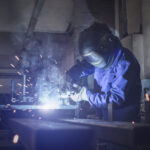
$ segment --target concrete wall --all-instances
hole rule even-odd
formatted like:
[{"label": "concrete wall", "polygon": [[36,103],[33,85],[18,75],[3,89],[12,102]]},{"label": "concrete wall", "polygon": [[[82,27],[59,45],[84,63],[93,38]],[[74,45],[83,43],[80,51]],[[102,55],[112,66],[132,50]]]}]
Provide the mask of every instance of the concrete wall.
[{"label": "concrete wall", "polygon": [[[127,23],[127,32],[130,36],[130,34],[139,33],[141,32],[142,19],[141,10],[142,9],[141,6],[141,0],[126,0],[126,7]],[[115,0],[115,27],[118,32],[119,30],[119,0]]]},{"label": "concrete wall", "polygon": [[122,45],[132,51],[133,47],[133,40],[132,35],[130,35],[126,37],[121,40]]},{"label": "concrete wall", "polygon": [[141,18],[141,0],[126,0],[127,16],[127,30],[128,34],[139,33],[140,31],[140,27],[142,23]]},{"label": "concrete wall", "polygon": [[150,1],[148,0],[142,0],[142,16],[143,28],[144,46],[144,70],[145,78],[150,78]]},{"label": "concrete wall", "polygon": [[[131,48],[131,50],[135,55],[139,61],[140,62],[142,74],[141,73],[142,78],[147,79],[149,79],[150,77],[150,36],[150,1],[148,0],[127,0],[127,9],[128,27],[128,33],[129,35],[123,39],[122,40],[123,45],[126,47]],[[116,0],[115,6],[116,14],[116,23],[115,25],[117,30],[119,26],[118,23],[119,23],[117,10],[118,4],[118,0]],[[138,34],[139,33],[141,34]]]},{"label": "concrete wall", "polygon": [[[145,1],[137,0],[126,0],[126,4],[127,22],[127,28],[128,36],[127,36],[121,40],[122,43],[124,47],[125,47],[132,51],[135,56],[140,64],[141,68],[141,77],[142,79],[146,77],[145,74],[146,76],[147,71],[145,63],[145,41],[144,36],[145,38],[145,32],[143,35],[142,32],[141,28],[143,25],[143,30],[146,30],[144,29],[145,24],[142,19],[145,15],[142,11],[142,10],[146,8],[142,8],[143,5],[141,4]],[[115,25],[117,30],[119,31],[119,13],[118,9],[119,5],[119,0],[115,0]]]},{"label": "concrete wall", "polygon": [[143,45],[144,47],[143,42],[143,35],[141,34],[136,34],[132,36],[133,46],[133,51],[132,51],[135,56],[137,59],[140,65],[141,69],[141,79],[145,78],[144,75],[144,70],[145,72],[144,67],[144,53],[143,48],[144,50]]},{"label": "concrete wall", "polygon": [[74,5],[73,0],[46,0],[43,8],[40,15],[36,26],[35,31],[43,32],[58,33],[62,33],[67,31],[68,27],[71,23],[72,22],[73,8]]},{"label": "concrete wall", "polygon": [[[71,21],[73,9],[73,0],[45,0],[45,3],[43,7],[39,17],[37,21],[37,25],[35,29],[35,31],[42,32],[49,32],[54,33],[58,32],[65,33]],[[33,9],[35,4],[35,0],[0,0],[0,21],[1,19],[0,26],[0,31],[15,32],[26,31],[28,27],[31,17]]]},{"label": "concrete wall", "polygon": [[25,0],[27,1],[21,0],[12,0],[14,1],[6,0],[1,0],[0,3],[0,21],[1,19],[0,26],[0,31],[24,31],[26,30],[29,23],[34,5],[34,0]]},{"label": "concrete wall", "polygon": [[115,16],[114,9],[114,0],[87,0],[87,3],[89,10],[94,17],[96,19],[100,21],[105,23],[111,27],[114,27],[115,22],[114,20]]}]

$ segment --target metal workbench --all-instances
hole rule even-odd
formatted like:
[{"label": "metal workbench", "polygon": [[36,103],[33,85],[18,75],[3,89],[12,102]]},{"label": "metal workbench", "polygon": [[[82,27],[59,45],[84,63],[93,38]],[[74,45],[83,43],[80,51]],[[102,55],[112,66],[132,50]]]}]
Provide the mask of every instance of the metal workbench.
[{"label": "metal workbench", "polygon": [[75,125],[68,123],[63,123],[52,121],[47,121],[32,119],[11,119],[7,121],[10,129],[14,135],[17,134],[20,136],[19,141],[23,144],[26,149],[27,150],[93,150],[95,145],[94,142],[94,133],[92,129],[92,128],[86,126],[80,125]]},{"label": "metal workbench", "polygon": [[62,119],[61,121],[63,122],[80,125],[85,125],[93,128],[95,131],[97,138],[98,138],[110,143],[116,144],[127,147],[134,150],[138,149],[140,147],[150,146],[150,140],[149,142],[150,136],[150,124],[137,123],[131,122],[112,122],[96,120],[88,119]]},{"label": "metal workbench", "polygon": [[[14,134],[17,133],[20,135],[20,139],[25,146],[26,146],[27,150],[38,150],[43,148],[42,145],[48,146],[48,149],[53,145],[56,150],[64,145],[68,144],[76,149],[81,150],[86,149],[93,150],[95,149],[91,145],[95,143],[95,139],[99,139],[105,142],[111,143],[127,147],[132,150],[141,150],[143,146],[150,146],[149,138],[150,140],[150,124],[136,123],[132,122],[112,122],[88,119],[59,119],[55,121],[50,121],[31,119],[11,119],[7,121],[9,125]],[[70,147],[66,147],[64,146],[65,150],[71,149]],[[45,147],[44,146],[44,150],[48,150]],[[76,141],[75,143],[72,141]]]}]

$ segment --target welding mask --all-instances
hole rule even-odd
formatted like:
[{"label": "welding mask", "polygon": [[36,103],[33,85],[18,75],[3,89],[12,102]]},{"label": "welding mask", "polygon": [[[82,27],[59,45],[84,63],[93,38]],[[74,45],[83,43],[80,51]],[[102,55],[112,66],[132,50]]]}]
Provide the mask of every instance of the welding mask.
[{"label": "welding mask", "polygon": [[92,51],[92,50],[88,52],[85,48],[84,50],[84,53],[82,55],[85,60],[92,65],[99,68],[107,68],[112,65],[113,62],[115,57],[114,56],[114,55],[110,53],[110,54],[105,55],[101,55],[97,52],[96,51]]},{"label": "welding mask", "polygon": [[117,38],[112,34],[108,27],[104,24],[94,23],[92,26],[85,30],[80,33],[79,42],[79,51],[81,55],[83,58],[84,59],[91,64],[99,68],[109,68],[113,63],[115,59],[115,49],[117,48],[118,44],[119,43]]}]

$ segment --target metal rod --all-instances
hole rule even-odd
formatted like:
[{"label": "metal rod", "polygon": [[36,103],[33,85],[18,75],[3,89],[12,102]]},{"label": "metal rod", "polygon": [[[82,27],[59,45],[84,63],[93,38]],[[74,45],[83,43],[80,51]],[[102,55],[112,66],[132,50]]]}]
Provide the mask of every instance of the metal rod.
[{"label": "metal rod", "polygon": [[32,34],[35,28],[36,24],[38,20],[38,18],[39,16],[45,1],[46,0],[36,0],[34,8],[32,14],[29,24],[26,34],[25,39],[26,41],[26,38],[30,37]]},{"label": "metal rod", "polygon": [[26,102],[26,97],[25,99],[26,95],[26,75],[24,73],[23,78],[23,102]]},{"label": "metal rod", "polygon": [[114,112],[113,103],[108,103],[108,121],[113,121],[114,119]]},{"label": "metal rod", "polygon": [[14,92],[15,86],[14,88],[15,82],[14,80],[11,80],[11,101],[13,101],[14,97]]}]

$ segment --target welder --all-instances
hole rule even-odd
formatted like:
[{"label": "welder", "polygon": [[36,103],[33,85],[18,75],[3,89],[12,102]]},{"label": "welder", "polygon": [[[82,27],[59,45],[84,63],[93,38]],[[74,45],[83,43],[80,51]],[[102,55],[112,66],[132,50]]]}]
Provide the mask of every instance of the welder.
[{"label": "welder", "polygon": [[72,97],[75,101],[85,100],[89,102],[91,106],[95,108],[98,112],[102,114],[104,120],[108,120],[108,104],[113,102],[114,110],[114,121],[139,121],[140,117],[139,114],[140,106],[141,88],[140,71],[140,67],[138,62],[132,53],[132,52],[122,46],[120,41],[118,37],[116,37],[106,24],[100,23],[95,22],[89,27],[80,33],[79,38],[78,46],[80,55],[82,56],[83,60],[79,62],[70,69],[67,73],[71,78],[73,82],[78,82],[82,78],[89,75],[94,74],[94,78],[96,82],[97,88],[90,90],[86,87],[81,88],[81,91]]}]

